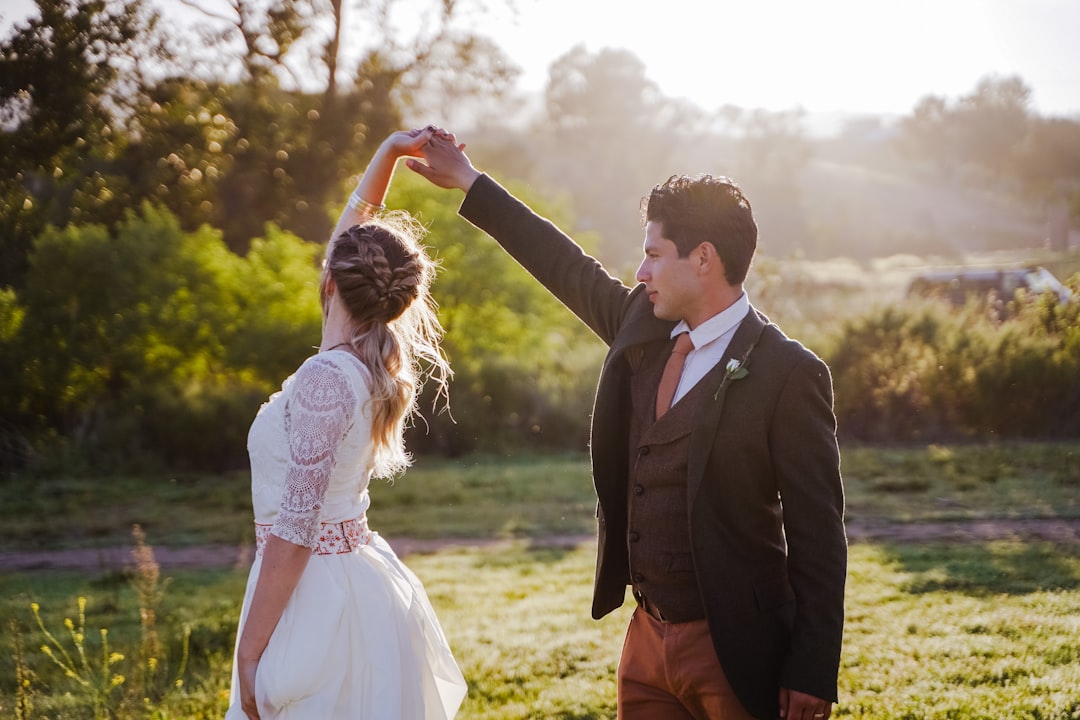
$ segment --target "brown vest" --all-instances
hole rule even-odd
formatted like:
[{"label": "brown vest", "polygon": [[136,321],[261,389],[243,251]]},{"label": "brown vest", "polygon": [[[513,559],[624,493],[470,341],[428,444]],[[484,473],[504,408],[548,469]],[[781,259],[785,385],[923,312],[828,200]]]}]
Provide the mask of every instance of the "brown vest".
[{"label": "brown vest", "polygon": [[647,354],[630,383],[633,403],[630,427],[630,465],[627,538],[631,579],[635,595],[644,595],[666,621],[684,622],[705,618],[692,558],[688,516],[687,477],[688,448],[696,407],[704,395],[703,384],[699,383],[658,420],[654,420],[656,390],[671,343],[667,343],[663,352]]}]

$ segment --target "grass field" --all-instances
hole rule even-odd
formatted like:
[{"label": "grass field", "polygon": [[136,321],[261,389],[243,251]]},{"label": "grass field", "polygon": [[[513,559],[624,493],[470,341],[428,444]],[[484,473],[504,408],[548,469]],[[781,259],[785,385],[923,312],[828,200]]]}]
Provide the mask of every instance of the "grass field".
[{"label": "grass field", "polygon": [[[913,523],[957,519],[1044,518],[1080,518],[1080,443],[1012,443],[991,445],[843,448],[843,461],[848,521]],[[15,550],[106,547],[130,543],[131,525],[140,523],[152,545],[240,544],[253,542],[249,476],[240,472],[224,475],[117,476],[98,478],[22,478],[0,482],[0,552]],[[593,534],[595,505],[587,459],[582,453],[528,458],[470,457],[458,460],[424,459],[393,483],[373,481],[371,524],[388,537],[445,538],[503,538]]]},{"label": "grass field", "polygon": [[[409,556],[408,562],[426,584],[471,688],[459,718],[614,718],[615,669],[629,606],[598,622],[588,617],[595,546],[544,548],[528,540],[554,534],[591,532],[592,502],[584,459],[577,456],[521,462],[479,459],[421,467],[375,496],[383,526],[412,531],[463,537],[505,537],[500,545]],[[847,622],[836,717],[951,720],[1015,718],[1073,720],[1080,717],[1080,546],[1042,542],[999,541],[983,543],[860,543],[852,546],[847,599]],[[125,655],[107,670],[126,679],[104,696],[118,718],[221,718],[226,704],[233,635],[245,578],[244,569],[168,572],[157,608],[159,680],[155,686],[139,673],[142,603],[128,571],[0,574],[0,717],[19,717],[18,678],[34,710],[22,717],[94,718],[89,692],[61,672],[39,649],[44,641],[29,605],[38,602],[45,626],[68,648],[73,645],[63,619],[77,619],[77,597],[86,597],[86,646],[92,667],[101,650],[96,628],[108,627],[110,648]],[[854,517],[908,523],[947,519],[1078,517],[1077,444],[988,447],[850,449],[843,456],[849,499]],[[158,544],[205,542],[214,523],[206,520],[211,494],[174,491],[158,538],[148,529],[149,542]],[[68,518],[81,543],[128,540],[126,527],[95,534],[84,529],[110,515],[121,525],[141,517],[130,508],[154,508],[155,488],[175,485],[143,479],[141,501]],[[0,508],[4,548],[26,547],[9,529],[11,489],[5,486]],[[181,664],[184,627],[190,644],[181,688],[170,684]],[[247,490],[245,478],[221,479],[222,497]],[[250,522],[240,500],[217,521]],[[112,479],[117,487],[136,485],[139,479]],[[407,488],[411,500],[393,494]],[[31,546],[64,545],[56,540]]]}]

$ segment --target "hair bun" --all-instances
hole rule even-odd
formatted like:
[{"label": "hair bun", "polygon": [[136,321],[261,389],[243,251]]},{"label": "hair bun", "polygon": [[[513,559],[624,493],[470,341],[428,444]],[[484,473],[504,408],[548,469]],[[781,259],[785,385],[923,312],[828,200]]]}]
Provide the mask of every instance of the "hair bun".
[{"label": "hair bun", "polygon": [[416,250],[406,245],[392,231],[373,223],[351,227],[337,242],[329,267],[348,310],[357,323],[374,322],[389,323],[401,316],[412,303],[420,297],[426,278],[426,266]]}]

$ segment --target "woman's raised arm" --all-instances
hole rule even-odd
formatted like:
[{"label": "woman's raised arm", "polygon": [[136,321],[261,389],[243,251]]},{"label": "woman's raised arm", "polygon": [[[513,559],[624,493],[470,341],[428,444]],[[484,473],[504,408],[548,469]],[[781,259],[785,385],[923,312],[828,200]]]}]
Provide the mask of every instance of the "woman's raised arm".
[{"label": "woman's raised arm", "polygon": [[443,129],[430,125],[421,129],[394,132],[382,142],[368,165],[356,188],[349,197],[331,236],[332,240],[353,225],[361,223],[383,207],[383,202],[398,160],[402,157],[421,157],[421,150],[433,136],[453,140],[453,135]]}]

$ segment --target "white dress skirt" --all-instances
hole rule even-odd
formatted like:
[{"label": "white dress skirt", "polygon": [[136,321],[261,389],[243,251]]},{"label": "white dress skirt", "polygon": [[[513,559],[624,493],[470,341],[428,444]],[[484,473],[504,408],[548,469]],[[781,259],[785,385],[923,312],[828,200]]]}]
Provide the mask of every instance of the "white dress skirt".
[{"label": "white dress skirt", "polygon": [[[243,630],[261,568],[263,546],[269,534],[312,548],[312,554],[258,664],[255,692],[261,720],[357,719],[362,720],[440,720],[454,717],[468,689],[420,580],[397,556],[386,541],[366,526],[372,461],[367,371],[350,352],[330,351],[310,357],[259,410],[248,438],[258,551],[249,575],[237,638]],[[226,720],[243,720],[234,656],[231,698]]]}]

